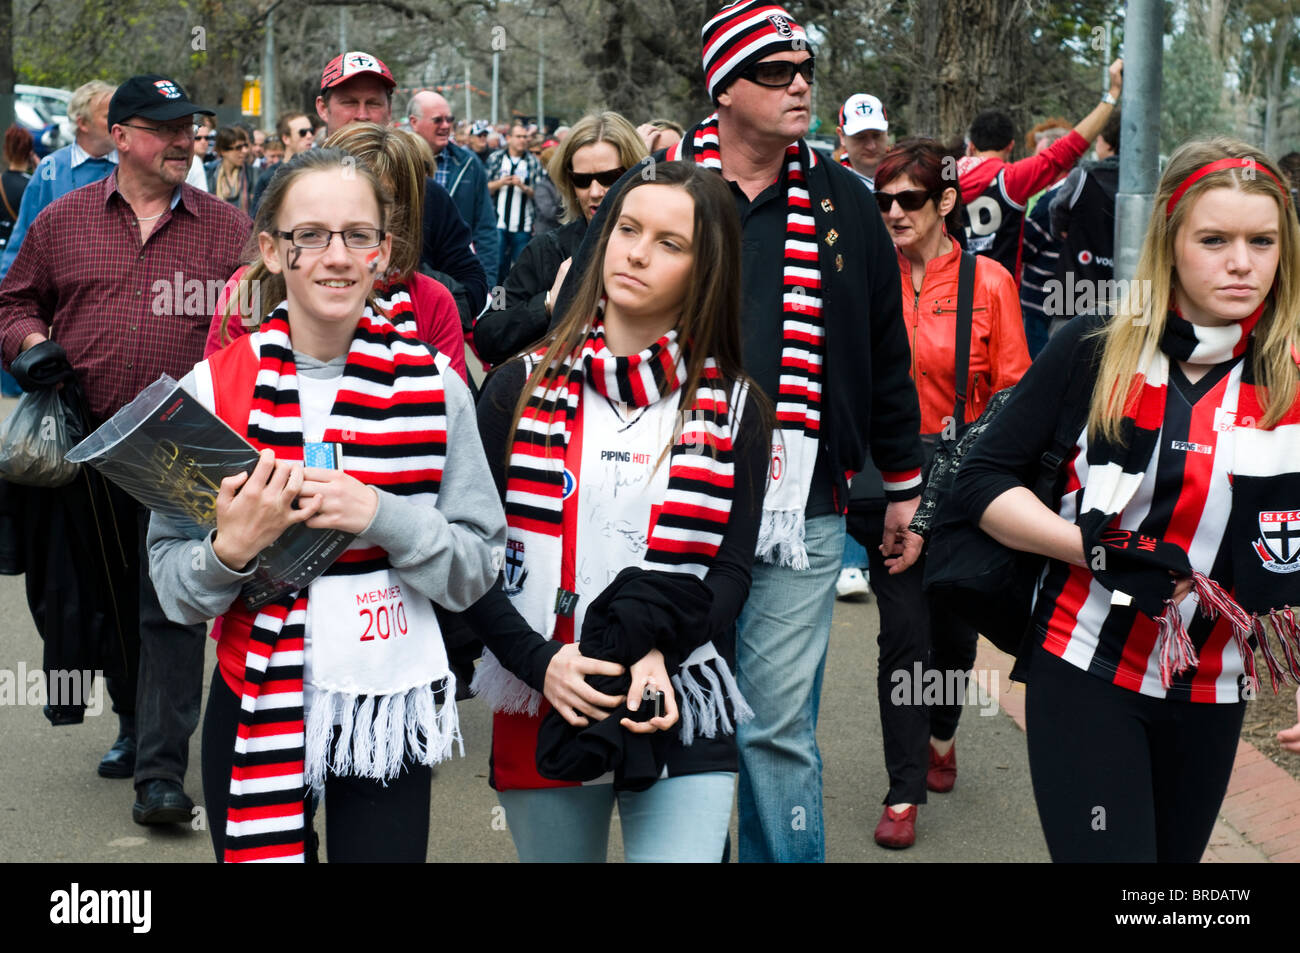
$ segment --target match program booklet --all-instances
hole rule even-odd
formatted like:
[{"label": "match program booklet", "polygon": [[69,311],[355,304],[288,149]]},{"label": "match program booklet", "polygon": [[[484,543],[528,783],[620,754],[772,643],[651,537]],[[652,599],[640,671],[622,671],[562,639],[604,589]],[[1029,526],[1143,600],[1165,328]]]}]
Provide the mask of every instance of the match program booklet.
[{"label": "match program booklet", "polygon": [[[258,461],[258,451],[170,377],[164,374],[66,455],[68,461],[88,463],[151,510],[179,524],[199,539],[216,526],[216,500],[221,480],[238,472],[251,472]],[[340,530],[312,529],[301,523],[290,526],[277,540],[259,554],[252,578],[240,592],[249,609],[257,609],[286,593],[306,586],[334,562],[356,537]]]}]

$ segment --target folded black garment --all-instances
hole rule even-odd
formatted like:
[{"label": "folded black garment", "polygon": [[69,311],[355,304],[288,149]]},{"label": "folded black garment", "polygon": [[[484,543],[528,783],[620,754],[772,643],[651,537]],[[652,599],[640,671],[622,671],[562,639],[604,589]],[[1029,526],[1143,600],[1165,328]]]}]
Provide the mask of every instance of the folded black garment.
[{"label": "folded black garment", "polygon": [[[584,656],[618,663],[628,668],[655,647],[664,653],[667,670],[671,676],[683,661],[682,635],[707,623],[712,600],[711,591],[693,575],[629,568],[622,571],[587,609],[579,645]],[[624,703],[599,722],[590,720],[586,728],[573,727],[554,709],[546,715],[539,730],[536,761],[539,774],[552,780],[591,781],[613,770],[618,790],[647,790],[662,773],[668,738],[663,731],[644,735],[629,733],[619,722],[626,717],[635,717]],[[586,682],[598,691],[612,695],[627,694],[631,681],[630,673],[619,676],[589,676]]]},{"label": "folded black garment", "polygon": [[62,382],[75,380],[75,372],[60,344],[49,339],[31,347],[19,354],[11,364],[10,371],[24,391],[29,392],[51,388]]},{"label": "folded black garment", "polygon": [[1139,610],[1153,618],[1161,616],[1177,585],[1174,576],[1191,577],[1192,569],[1186,552],[1176,544],[1110,526],[1107,517],[1095,513],[1084,515],[1081,525],[1086,557],[1094,577],[1109,590],[1127,593]]}]

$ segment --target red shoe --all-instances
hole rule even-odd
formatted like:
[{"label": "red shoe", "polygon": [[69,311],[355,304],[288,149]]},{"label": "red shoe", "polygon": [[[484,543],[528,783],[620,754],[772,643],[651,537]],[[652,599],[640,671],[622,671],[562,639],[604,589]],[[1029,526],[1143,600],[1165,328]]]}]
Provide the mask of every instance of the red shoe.
[{"label": "red shoe", "polygon": [[893,808],[886,806],[874,834],[874,839],[878,845],[892,849],[902,849],[912,846],[916,840],[915,825],[918,812],[917,806],[914,805],[901,812],[896,812]]},{"label": "red shoe", "polygon": [[955,742],[946,755],[940,757],[931,743],[929,747],[929,754],[930,766],[926,776],[926,784],[929,791],[940,793],[950,792],[954,788],[957,772]]}]

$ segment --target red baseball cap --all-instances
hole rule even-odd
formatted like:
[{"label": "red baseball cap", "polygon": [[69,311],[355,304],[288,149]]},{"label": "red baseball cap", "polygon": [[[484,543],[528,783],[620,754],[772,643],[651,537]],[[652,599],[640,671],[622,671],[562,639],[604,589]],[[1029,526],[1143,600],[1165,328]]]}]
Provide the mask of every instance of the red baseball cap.
[{"label": "red baseball cap", "polygon": [[356,76],[368,74],[376,76],[391,89],[396,85],[390,70],[381,60],[367,53],[359,51],[349,51],[332,59],[322,72],[321,87],[322,92],[344,83]]}]

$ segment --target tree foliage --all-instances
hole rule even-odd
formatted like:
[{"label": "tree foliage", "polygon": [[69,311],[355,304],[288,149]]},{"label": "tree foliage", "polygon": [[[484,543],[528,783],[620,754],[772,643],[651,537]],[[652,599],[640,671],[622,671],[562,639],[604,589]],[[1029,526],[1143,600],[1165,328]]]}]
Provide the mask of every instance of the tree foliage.
[{"label": "tree foliage", "polygon": [[[500,62],[500,119],[535,113],[538,61],[544,60],[545,113],[571,120],[594,108],[615,108],[637,122],[660,115],[691,124],[710,110],[701,72],[699,29],[719,0],[115,0],[13,0],[17,35],[13,43],[18,81],[71,88],[95,76],[117,81],[139,71],[173,75],[200,102],[235,108],[244,76],[260,74],[267,11],[274,7],[278,101],[275,107],[312,110],[322,65],[340,51],[339,20],[346,15],[348,48],[369,50],[385,60],[399,80],[398,109],[414,87],[441,86],[457,115],[465,114],[464,78],[469,69],[471,118],[489,117],[493,53]],[[834,128],[839,104],[853,92],[868,91],[885,101],[894,135],[927,134],[950,140],[962,136],[975,112],[993,106],[1008,112],[1022,129],[1051,114],[1077,119],[1093,107],[1104,83],[1106,24],[1113,25],[1112,55],[1119,55],[1123,30],[1123,0],[788,0],[787,9],[808,28],[819,58],[813,108],[825,128]],[[1297,145],[1300,11],[1293,0],[1167,0],[1162,133],[1166,146],[1198,132],[1225,131],[1279,145]]]}]

